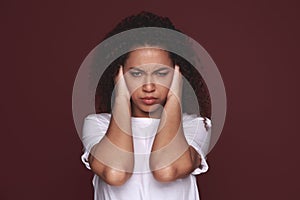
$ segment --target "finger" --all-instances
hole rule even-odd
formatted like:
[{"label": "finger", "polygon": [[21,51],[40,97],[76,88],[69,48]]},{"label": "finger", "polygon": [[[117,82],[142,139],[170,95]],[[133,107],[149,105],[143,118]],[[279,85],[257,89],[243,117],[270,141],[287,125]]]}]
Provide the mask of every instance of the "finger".
[{"label": "finger", "polygon": [[180,99],[182,92],[182,76],[179,69],[181,68],[177,65],[175,65],[175,67],[173,77],[172,83],[170,87],[169,93],[169,97],[173,96],[173,95],[177,97],[179,99]]},{"label": "finger", "polygon": [[179,72],[179,67],[176,63],[175,67],[175,71]]},{"label": "finger", "polygon": [[180,70],[180,68],[176,63],[174,71],[174,75],[178,77],[178,78],[182,78],[180,77],[182,76]]},{"label": "finger", "polygon": [[115,84],[122,79],[123,75],[123,67],[124,66],[120,65],[117,75],[117,77],[116,75],[114,82],[115,80]]},{"label": "finger", "polygon": [[119,71],[115,80],[115,84],[116,94],[118,96],[124,96],[128,98],[130,98],[130,96],[125,80],[123,72],[123,66],[121,65],[119,69]]},{"label": "finger", "polygon": [[[177,65],[175,65],[175,67],[173,77],[172,83],[171,87],[174,89],[178,88],[181,84],[182,80],[182,76],[180,72],[180,67]],[[174,87],[176,88],[173,88]]]}]

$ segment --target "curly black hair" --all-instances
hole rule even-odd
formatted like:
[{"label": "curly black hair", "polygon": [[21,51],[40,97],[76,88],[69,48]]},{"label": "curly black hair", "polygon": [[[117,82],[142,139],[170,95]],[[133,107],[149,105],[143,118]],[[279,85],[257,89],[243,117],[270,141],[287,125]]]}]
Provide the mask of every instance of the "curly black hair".
[{"label": "curly black hair", "polygon": [[[188,81],[192,87],[197,97],[198,103],[200,110],[200,115],[203,117],[211,118],[211,101],[208,89],[202,77],[199,73],[197,69],[186,60],[180,56],[172,52],[168,52],[170,57],[174,64],[178,64],[180,66],[180,70],[182,74]],[[124,64],[130,53],[130,51],[115,60],[107,67],[100,79],[97,86],[95,97],[95,107],[96,113],[111,113],[111,104],[112,94],[114,87],[114,78],[118,72],[119,66]],[[133,29],[137,28],[148,27],[155,27],[164,28],[180,32],[167,17],[162,17],[149,12],[143,11],[135,15],[130,16],[124,19],[111,31],[104,37],[104,40],[124,31]]]},{"label": "curly black hair", "polygon": [[104,39],[106,39],[112,36],[127,30],[144,27],[156,27],[165,28],[178,31],[168,17],[162,17],[149,12],[143,11],[135,15],[134,15],[127,17],[117,24],[115,28],[107,34],[106,35]]}]

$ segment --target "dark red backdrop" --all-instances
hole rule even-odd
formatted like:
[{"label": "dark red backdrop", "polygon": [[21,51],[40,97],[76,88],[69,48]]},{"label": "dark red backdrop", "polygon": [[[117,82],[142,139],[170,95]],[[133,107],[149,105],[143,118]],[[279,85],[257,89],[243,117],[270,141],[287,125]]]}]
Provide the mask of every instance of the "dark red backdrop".
[{"label": "dark red backdrop", "polygon": [[285,199],[297,199],[299,183],[299,158],[297,146],[300,138],[298,129],[299,75],[299,4],[295,1],[254,0],[250,1],[229,0],[225,1],[160,1],[156,0],[144,1],[140,0],[78,1],[11,1],[0,2],[1,40],[1,82],[0,86],[1,96],[1,144],[0,199],[5,200],[27,199],[34,200],[62,199],[85,200],[92,199],[91,173],[79,162],[82,148],[73,123],[71,104],[72,87],[78,68],[85,57],[101,40],[104,34],[109,30],[123,17],[144,10],[167,16],[185,33],[198,41],[210,54],[219,68],[225,84],[228,100],[228,109],[226,123],[220,139],[208,158],[210,165],[209,172],[199,177],[202,200],[213,200],[224,199],[237,200],[270,199],[274,200]]}]

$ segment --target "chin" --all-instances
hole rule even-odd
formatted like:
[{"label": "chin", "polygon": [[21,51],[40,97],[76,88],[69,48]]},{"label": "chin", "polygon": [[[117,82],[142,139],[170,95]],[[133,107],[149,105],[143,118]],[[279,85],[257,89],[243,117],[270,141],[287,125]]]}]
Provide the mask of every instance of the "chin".
[{"label": "chin", "polygon": [[154,116],[152,117],[159,116],[160,118],[160,115],[163,109],[163,106],[159,104],[155,104],[157,105],[150,106],[152,107],[147,109],[143,111],[149,115],[147,116]]}]

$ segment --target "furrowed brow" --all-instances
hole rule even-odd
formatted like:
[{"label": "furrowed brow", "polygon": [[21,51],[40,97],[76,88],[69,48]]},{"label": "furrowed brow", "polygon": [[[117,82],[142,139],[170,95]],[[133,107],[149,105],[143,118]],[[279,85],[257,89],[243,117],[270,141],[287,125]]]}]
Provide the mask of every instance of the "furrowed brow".
[{"label": "furrowed brow", "polygon": [[129,70],[135,70],[140,72],[144,72],[145,71],[137,67],[130,67]]},{"label": "furrowed brow", "polygon": [[163,67],[154,71],[155,72],[159,72],[165,70],[170,70],[169,67]]}]

